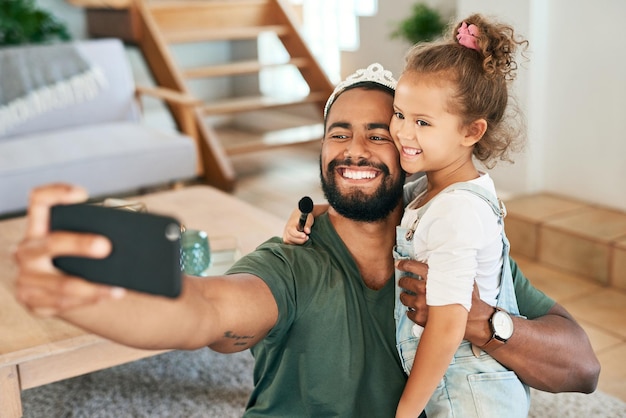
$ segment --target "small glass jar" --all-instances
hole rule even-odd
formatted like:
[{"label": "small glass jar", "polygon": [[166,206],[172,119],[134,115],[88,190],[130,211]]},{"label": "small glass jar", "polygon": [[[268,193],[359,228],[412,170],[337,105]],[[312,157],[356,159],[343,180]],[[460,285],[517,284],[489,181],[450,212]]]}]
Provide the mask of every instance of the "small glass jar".
[{"label": "small glass jar", "polygon": [[186,229],[181,236],[181,270],[187,274],[197,276],[203,276],[205,272],[211,265],[211,253],[208,236],[205,232],[200,230]]}]

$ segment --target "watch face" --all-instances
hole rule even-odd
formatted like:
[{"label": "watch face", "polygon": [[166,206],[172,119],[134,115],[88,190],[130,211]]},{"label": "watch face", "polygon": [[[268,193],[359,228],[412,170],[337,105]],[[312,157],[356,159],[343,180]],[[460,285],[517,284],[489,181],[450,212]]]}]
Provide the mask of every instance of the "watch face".
[{"label": "watch face", "polygon": [[505,312],[497,310],[494,314],[492,318],[492,322],[495,334],[501,339],[505,341],[509,339],[512,335],[513,331],[513,324],[512,320],[509,315]]}]

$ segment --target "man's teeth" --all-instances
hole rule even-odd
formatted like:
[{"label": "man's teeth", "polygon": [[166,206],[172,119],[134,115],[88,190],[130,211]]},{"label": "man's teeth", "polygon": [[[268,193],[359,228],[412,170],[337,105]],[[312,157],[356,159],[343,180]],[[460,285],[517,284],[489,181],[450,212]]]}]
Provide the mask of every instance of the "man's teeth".
[{"label": "man's teeth", "polygon": [[406,154],[411,155],[417,155],[422,153],[422,151],[421,149],[411,148],[403,148],[403,152]]},{"label": "man's teeth", "polygon": [[354,179],[358,180],[363,179],[371,179],[376,177],[376,172],[372,171],[355,170],[345,169],[343,172],[343,177],[349,178],[350,179]]}]

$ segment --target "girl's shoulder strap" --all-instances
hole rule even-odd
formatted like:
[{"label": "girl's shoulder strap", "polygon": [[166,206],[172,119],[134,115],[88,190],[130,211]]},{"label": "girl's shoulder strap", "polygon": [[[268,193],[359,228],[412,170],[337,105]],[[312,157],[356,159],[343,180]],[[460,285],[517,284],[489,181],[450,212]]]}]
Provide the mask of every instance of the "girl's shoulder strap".
[{"label": "girl's shoulder strap", "polygon": [[479,197],[488,204],[489,204],[496,216],[503,219],[506,215],[506,209],[503,202],[494,194],[490,191],[483,187],[471,182],[457,182],[459,183],[454,183],[445,188],[426,204],[420,208],[422,212],[426,210],[434,200],[446,193],[458,190],[467,191]]}]

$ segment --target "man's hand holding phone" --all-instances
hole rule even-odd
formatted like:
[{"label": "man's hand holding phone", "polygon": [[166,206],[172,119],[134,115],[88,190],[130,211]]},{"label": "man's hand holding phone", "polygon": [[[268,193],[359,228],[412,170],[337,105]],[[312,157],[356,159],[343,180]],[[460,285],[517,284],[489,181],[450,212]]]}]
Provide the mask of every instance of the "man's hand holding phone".
[{"label": "man's hand holding phone", "polygon": [[[20,302],[37,314],[46,316],[55,315],[67,310],[96,303],[104,299],[118,299],[124,296],[127,288],[174,297],[179,294],[181,283],[179,258],[180,254],[178,236],[165,237],[158,239],[135,237],[134,242],[120,245],[118,241],[126,239],[119,232],[134,235],[138,229],[154,229],[155,218],[163,225],[177,224],[175,219],[128,212],[117,209],[106,209],[105,220],[93,219],[95,207],[98,217],[102,217],[101,208],[89,205],[73,205],[87,200],[87,192],[81,188],[64,184],[55,184],[35,189],[32,193],[25,238],[19,245],[15,253],[20,268],[16,282],[16,296]],[[153,270],[166,266],[167,271],[154,281]],[[140,258],[127,248],[144,245]],[[136,267],[130,278],[119,274],[132,265]],[[94,225],[105,225],[104,229],[90,227]],[[129,219],[128,214],[143,217]],[[81,224],[84,228],[74,228],[76,223]],[[135,274],[138,267],[142,274]]]},{"label": "man's hand holding phone", "polygon": [[111,243],[107,238],[99,235],[58,231],[51,232],[49,228],[50,216],[50,208],[57,204],[71,204],[85,201],[88,196],[84,189],[66,184],[54,184],[36,189],[31,193],[31,204],[28,214],[25,238],[18,246],[15,252],[15,257],[19,262],[19,270],[15,285],[16,296],[21,303],[38,315],[47,316],[56,315],[63,311],[82,306],[94,304],[103,299],[118,299],[124,296],[125,289],[97,284],[66,274],[54,266],[53,258],[63,255],[73,255],[100,259],[108,256],[111,251]]}]

